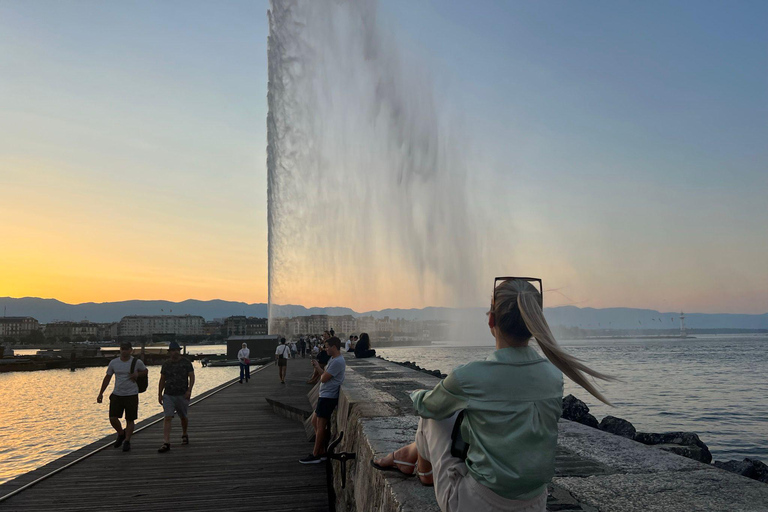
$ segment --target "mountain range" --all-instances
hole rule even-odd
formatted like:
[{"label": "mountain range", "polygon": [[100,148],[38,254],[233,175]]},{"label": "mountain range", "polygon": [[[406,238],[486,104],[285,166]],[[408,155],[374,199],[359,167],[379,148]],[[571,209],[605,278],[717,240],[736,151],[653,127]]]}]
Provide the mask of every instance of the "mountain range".
[{"label": "mountain range", "polygon": [[[133,300],[116,302],[68,304],[55,299],[0,297],[0,305],[5,316],[32,316],[40,322],[89,320],[95,322],[115,322],[128,315],[199,315],[208,320],[236,315],[243,315],[251,317],[267,317],[268,304],[215,300],[203,301],[191,299],[180,302],[160,300]],[[545,308],[545,315],[551,326],[578,327],[585,329],[676,329],[680,326],[679,312],[661,312],[653,310],[628,308],[581,308],[573,306]],[[471,323],[482,321],[486,308],[470,308],[460,309],[441,307],[428,307],[420,309],[386,309],[375,311],[359,312],[343,307],[306,308],[300,305],[275,305],[275,315],[283,317],[303,316],[317,314],[386,317],[413,320],[436,320]],[[691,329],[768,329],[768,314],[719,314],[685,313],[685,325]]]}]

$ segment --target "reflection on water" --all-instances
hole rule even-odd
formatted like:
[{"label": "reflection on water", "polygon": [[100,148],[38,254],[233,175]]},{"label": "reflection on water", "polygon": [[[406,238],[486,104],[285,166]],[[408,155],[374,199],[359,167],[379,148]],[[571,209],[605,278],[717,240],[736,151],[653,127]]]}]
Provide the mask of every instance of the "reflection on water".
[{"label": "reflection on water", "polygon": [[[705,335],[693,339],[577,340],[560,342],[567,350],[594,368],[618,377],[625,382],[597,383],[616,407],[605,406],[567,378],[565,378],[565,394],[572,393],[590,406],[590,412],[599,420],[608,414],[630,420],[639,431],[653,432],[676,431],[695,431],[709,447],[716,461],[754,457],[768,462],[768,380],[764,374],[768,364],[768,335],[742,335],[720,336]],[[423,367],[447,373],[458,365],[484,358],[493,350],[493,346],[481,347],[434,346],[426,347],[377,349],[377,354],[395,361],[411,361]]]},{"label": "reflection on water", "polygon": [[[104,402],[97,405],[96,400],[107,367],[80,369],[72,373],[67,369],[30,372],[0,373],[0,484],[19,475],[32,470],[114,432],[108,421],[108,396],[114,385],[114,377],[106,392]],[[192,398],[240,375],[238,367],[201,368],[200,363],[195,361],[196,381]],[[157,401],[157,389],[160,373],[160,366],[150,366],[148,391],[140,395],[139,421],[161,412],[162,408]]]}]

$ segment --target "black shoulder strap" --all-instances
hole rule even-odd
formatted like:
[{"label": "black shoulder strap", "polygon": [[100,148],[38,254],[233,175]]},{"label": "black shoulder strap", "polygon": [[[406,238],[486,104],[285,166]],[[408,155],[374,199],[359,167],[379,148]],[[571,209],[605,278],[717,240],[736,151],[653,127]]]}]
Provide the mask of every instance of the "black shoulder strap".
[{"label": "black shoulder strap", "polygon": [[136,358],[132,356],[132,360],[131,364],[130,373],[132,374],[134,373],[137,359]]}]

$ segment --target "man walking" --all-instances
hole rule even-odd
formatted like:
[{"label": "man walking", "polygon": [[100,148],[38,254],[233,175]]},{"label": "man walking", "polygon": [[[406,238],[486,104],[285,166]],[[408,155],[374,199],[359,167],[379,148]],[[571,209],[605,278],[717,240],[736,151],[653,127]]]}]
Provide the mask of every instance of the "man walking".
[{"label": "man walking", "polygon": [[[135,366],[132,373],[131,368],[134,358],[132,354],[132,346],[130,342],[121,342],[120,347],[120,356],[110,361],[96,403],[103,403],[103,394],[110,382],[113,375],[115,375],[115,385],[112,393],[109,397],[109,421],[117,433],[117,439],[114,445],[115,449],[121,446],[124,452],[128,452],[130,448],[130,441],[138,414],[138,400],[139,389],[136,381],[140,375],[146,375],[148,371],[143,361],[136,359]],[[125,412],[126,426],[122,428],[121,419]]]},{"label": "man walking", "polygon": [[281,383],[285,384],[286,373],[287,369],[287,362],[290,355],[290,347],[286,343],[286,339],[281,337],[280,343],[276,349],[275,356],[279,372]]},{"label": "man walking", "polygon": [[[340,388],[344,380],[346,364],[344,358],[341,354],[341,340],[335,336],[330,338],[325,342],[326,350],[331,357],[326,366],[324,371],[320,377],[319,397],[316,409],[312,416],[312,422],[315,429],[315,442],[313,453],[299,461],[303,464],[315,464],[326,460],[326,434],[330,418],[339,401]],[[313,359],[313,365],[317,370],[320,364]]]},{"label": "man walking", "polygon": [[158,400],[164,410],[164,420],[163,431],[164,443],[158,450],[159,454],[170,451],[170,434],[174,413],[178,413],[182,427],[182,445],[190,444],[187,433],[188,423],[188,409],[192,391],[195,381],[195,376],[193,367],[189,360],[181,357],[180,346],[173,340],[169,346],[168,350],[170,357],[162,366],[158,392]]}]

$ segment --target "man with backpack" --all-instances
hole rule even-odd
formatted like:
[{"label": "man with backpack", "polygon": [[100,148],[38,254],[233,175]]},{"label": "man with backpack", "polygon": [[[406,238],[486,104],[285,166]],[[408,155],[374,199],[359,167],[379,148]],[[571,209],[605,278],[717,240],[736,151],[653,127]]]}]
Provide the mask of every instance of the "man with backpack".
[{"label": "man with backpack", "polygon": [[189,445],[189,440],[187,432],[188,424],[188,409],[192,391],[195,381],[194,369],[190,361],[181,357],[180,352],[181,348],[177,342],[173,341],[168,346],[169,359],[163,363],[158,391],[158,400],[164,410],[164,422],[163,429],[164,443],[158,450],[159,454],[170,451],[170,434],[174,413],[178,413],[182,427],[182,445]]},{"label": "man with backpack", "polygon": [[281,338],[279,344],[276,349],[275,356],[279,372],[281,383],[285,384],[286,373],[287,369],[287,361],[291,354],[290,347],[286,342],[286,338]]},{"label": "man with backpack", "polygon": [[[142,391],[146,389],[147,369],[144,362],[132,356],[132,346],[130,342],[121,342],[120,347],[120,356],[110,361],[96,403],[103,403],[103,394],[110,382],[113,375],[115,375],[115,385],[112,393],[109,397],[109,419],[112,426],[116,431],[118,437],[113,447],[117,448],[122,447],[124,452],[130,451],[130,441],[138,414],[138,395],[140,391],[137,381],[141,380],[143,385]],[[125,412],[126,426],[122,428],[121,419]]]}]

